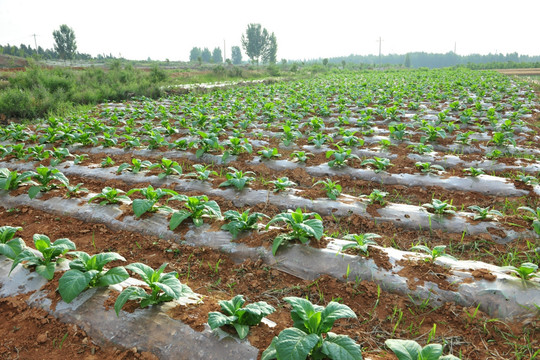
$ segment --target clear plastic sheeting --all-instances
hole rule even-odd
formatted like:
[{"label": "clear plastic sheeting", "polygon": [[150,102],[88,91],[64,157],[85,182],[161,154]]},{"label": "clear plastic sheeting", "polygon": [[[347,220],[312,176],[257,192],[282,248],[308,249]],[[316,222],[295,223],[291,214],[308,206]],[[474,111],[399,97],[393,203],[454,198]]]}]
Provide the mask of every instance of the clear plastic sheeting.
[{"label": "clear plastic sheeting", "polygon": [[184,360],[199,359],[217,360],[226,359],[257,359],[258,349],[252,346],[246,341],[240,341],[232,337],[217,336],[208,329],[202,332],[197,332],[181,321],[172,319],[166,314],[168,309],[177,304],[169,303],[136,310],[132,313],[121,311],[119,318],[113,309],[106,310],[104,304],[109,295],[110,290],[104,289],[90,289],[84,292],[69,304],[59,300],[54,311],[51,307],[51,301],[44,292],[39,290],[47,281],[37,274],[18,265],[8,278],[11,262],[0,255],[0,295],[5,297],[35,291],[30,297],[28,301],[31,306],[43,308],[65,323],[75,324],[83,329],[100,345],[111,343],[127,348],[135,347],[139,350],[152,352],[161,359]]},{"label": "clear plastic sheeting", "polygon": [[[114,214],[117,210],[114,206],[78,205],[76,201],[63,199],[51,199],[44,201],[28,201],[26,194],[14,198],[4,194],[1,198],[3,207],[26,205],[57,214],[68,214],[85,221],[100,222],[112,229],[125,230],[158,236],[162,238],[197,246],[206,246],[222,251],[228,252],[233,260],[240,262],[248,258],[261,258],[267,263],[278,269],[304,279],[314,279],[324,274],[340,279],[349,271],[349,277],[353,279],[358,278],[375,282],[387,291],[404,295],[409,295],[414,299],[430,299],[430,303],[437,305],[447,302],[454,302],[463,306],[478,306],[491,316],[503,319],[521,320],[538,316],[538,311],[533,304],[540,304],[540,283],[536,281],[524,282],[504,273],[500,267],[473,261],[454,261],[440,258],[435,262],[451,267],[453,274],[447,282],[457,285],[457,291],[441,289],[434,283],[426,282],[417,285],[415,289],[410,289],[407,284],[407,279],[397,274],[402,268],[396,261],[407,259],[411,260],[426,258],[420,254],[400,251],[392,248],[378,248],[388,255],[392,269],[388,270],[378,267],[372,259],[343,254],[335,256],[345,241],[341,240],[333,240],[327,249],[317,249],[303,245],[291,245],[284,248],[274,257],[269,249],[263,247],[249,248],[243,244],[233,243],[230,233],[222,231],[210,231],[209,224],[196,228],[192,226],[184,238],[168,229],[165,216],[158,214],[146,219],[136,220],[129,216],[125,217],[123,221],[116,220]],[[474,279],[470,274],[471,269],[488,269],[496,278],[492,281]]]},{"label": "clear plastic sheeting", "polygon": [[[172,177],[165,179],[159,179],[155,176],[144,176],[127,172],[119,175],[115,174],[114,169],[92,168],[74,165],[68,166],[64,163],[57,167],[67,175],[75,175],[104,180],[122,180],[129,183],[149,182],[155,186],[161,187],[166,186],[171,187],[180,192],[195,191],[229,200],[237,207],[254,206],[262,202],[266,202],[284,210],[292,208],[305,208],[323,215],[345,216],[354,214],[367,218],[372,218],[379,222],[392,222],[395,226],[414,230],[429,229],[442,230],[448,233],[464,233],[472,235],[489,233],[493,240],[501,244],[508,243],[516,239],[536,237],[533,231],[526,230],[518,231],[504,228],[494,221],[470,222],[471,213],[459,212],[453,216],[443,216],[430,213],[418,206],[390,203],[376,211],[380,215],[374,217],[366,211],[366,203],[359,198],[346,195],[341,195],[338,200],[322,199],[309,199],[301,197],[301,191],[294,191],[279,193],[275,193],[265,190],[259,190],[245,189],[239,192],[234,189],[213,188],[210,183],[196,180],[185,180]],[[13,166],[20,170],[29,170],[34,168],[31,163],[17,163]],[[141,220],[132,220],[129,226],[138,227],[140,221],[152,222],[153,218]],[[112,207],[109,211],[113,212],[110,216],[116,217],[121,214],[114,211]],[[175,236],[172,232],[167,236]],[[5,165],[0,162],[0,167]],[[282,161],[287,164],[293,163]]]}]

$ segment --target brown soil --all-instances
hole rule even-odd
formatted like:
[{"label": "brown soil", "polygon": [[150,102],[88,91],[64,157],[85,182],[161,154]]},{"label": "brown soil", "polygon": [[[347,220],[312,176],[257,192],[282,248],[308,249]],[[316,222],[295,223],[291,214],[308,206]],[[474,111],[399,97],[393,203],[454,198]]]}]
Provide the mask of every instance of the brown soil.
[{"label": "brown soil", "polygon": [[[205,248],[193,248],[152,237],[123,231],[112,231],[102,224],[85,223],[69,217],[51,215],[26,207],[8,211],[0,210],[3,225],[24,226],[20,236],[28,242],[34,233],[45,233],[52,239],[68,237],[77,244],[77,249],[91,253],[103,251],[115,251],[124,255],[128,262],[142,261],[155,268],[166,262],[170,264],[168,269],[178,271],[181,281],[203,296],[203,304],[174,308],[168,315],[182,320],[197,330],[203,329],[209,311],[219,311],[218,301],[231,298],[237,294],[244,294],[248,302],[267,301],[278,310],[267,318],[279,324],[274,328],[263,325],[252,328],[249,337],[250,342],[263,351],[275,335],[292,324],[289,313],[289,306],[281,299],[286,296],[308,297],[312,302],[324,305],[331,300],[341,301],[351,307],[358,316],[358,320],[339,320],[332,331],[351,336],[366,349],[364,354],[375,359],[389,359],[381,349],[385,338],[396,337],[408,338],[429,332],[433,324],[437,324],[437,341],[454,338],[455,334],[460,334],[462,340],[454,346],[454,353],[460,352],[471,359],[485,359],[494,349],[510,358],[514,346],[502,338],[497,323],[484,322],[489,318],[481,312],[471,324],[465,309],[451,303],[436,309],[420,307],[412,304],[410,299],[383,291],[378,294],[377,285],[368,281],[354,282],[352,278],[348,283],[324,275],[314,281],[304,281],[267,266],[260,261],[249,260],[237,265],[224,254]],[[42,311],[26,307],[23,296],[1,300],[5,317],[0,335],[4,339],[2,351],[6,359],[24,358],[31,359],[36,358],[35,351],[46,355],[45,359],[64,359],[66,355],[93,357],[107,359],[151,358],[150,354],[117,349],[113,346],[97,347],[82,329],[76,329],[71,325],[58,323]],[[453,288],[445,279],[445,269],[421,262],[407,265],[403,273],[411,277],[411,287],[426,281],[436,282],[441,288]],[[373,248],[369,253],[379,266],[388,267],[387,261]],[[51,298],[59,300],[53,281],[46,286]],[[518,326],[512,326],[512,332],[519,340],[522,331]],[[58,342],[65,333],[69,333],[60,352]],[[486,337],[495,341],[488,347],[484,346]],[[107,302],[111,307],[115,300],[113,296]],[[400,322],[395,311],[403,313]],[[134,309],[138,304],[130,304],[128,308]],[[18,327],[25,332],[13,330]],[[22,342],[21,333],[26,334]]]}]

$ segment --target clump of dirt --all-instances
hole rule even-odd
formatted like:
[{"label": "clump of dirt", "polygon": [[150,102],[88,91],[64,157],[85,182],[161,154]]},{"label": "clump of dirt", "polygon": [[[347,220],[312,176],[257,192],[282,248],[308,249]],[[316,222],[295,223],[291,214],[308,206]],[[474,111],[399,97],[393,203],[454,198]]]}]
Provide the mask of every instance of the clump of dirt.
[{"label": "clump of dirt", "polygon": [[410,290],[415,290],[418,285],[424,285],[425,282],[431,282],[437,285],[440,289],[452,291],[457,291],[457,285],[449,283],[447,279],[450,274],[450,270],[440,265],[425,261],[420,260],[416,261],[406,260],[401,260],[396,263],[404,267],[398,273],[399,275],[408,279],[407,283]]}]

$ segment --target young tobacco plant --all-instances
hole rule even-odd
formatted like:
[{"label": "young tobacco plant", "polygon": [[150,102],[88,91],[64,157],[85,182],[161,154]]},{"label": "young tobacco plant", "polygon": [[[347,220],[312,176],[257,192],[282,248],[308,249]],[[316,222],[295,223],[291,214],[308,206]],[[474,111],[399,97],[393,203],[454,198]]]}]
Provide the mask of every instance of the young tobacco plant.
[{"label": "young tobacco plant", "polygon": [[250,176],[246,176],[250,174],[255,175],[255,173],[251,171],[244,172],[240,170],[238,170],[233,167],[229,167],[227,168],[232,171],[226,174],[227,180],[219,185],[219,187],[223,187],[232,186],[239,190],[243,190],[247,184],[256,178]]},{"label": "young tobacco plant", "polygon": [[473,216],[473,220],[490,220],[494,218],[495,216],[499,216],[502,217],[503,215],[502,213],[494,209],[491,209],[488,207],[483,208],[477,205],[473,205],[468,207],[468,208],[476,213]]},{"label": "young tobacco plant", "polygon": [[388,194],[388,192],[383,191],[376,189],[375,189],[368,195],[362,195],[359,197],[363,198],[367,197],[369,203],[372,204],[377,203],[383,206],[387,203],[386,202],[385,198]]},{"label": "young tobacco plant", "polygon": [[287,297],[283,299],[292,306],[291,315],[295,327],[284,329],[278,336],[273,339],[270,345],[262,354],[261,360],[281,359],[300,360],[307,359],[309,355],[311,359],[322,359],[326,358],[337,360],[362,359],[361,347],[348,336],[340,335],[330,332],[336,320],[343,318],[357,318],[356,314],[346,305],[331,301],[326,307],[313,304],[306,299],[294,297]]},{"label": "young tobacco plant", "polygon": [[260,219],[265,218],[269,218],[268,216],[262,213],[256,212],[250,214],[250,210],[249,209],[241,213],[235,210],[228,210],[223,214],[224,220],[229,221],[229,222],[221,227],[222,230],[228,231],[232,234],[233,238],[236,238],[240,232],[250,230],[257,229],[257,224]]},{"label": "young tobacco plant", "polygon": [[290,181],[288,177],[281,177],[276,180],[270,181],[268,182],[275,186],[275,188],[272,192],[277,192],[286,190],[291,187],[298,185],[294,182]]},{"label": "young tobacco plant", "polygon": [[169,225],[170,230],[176,229],[182,222],[188,218],[191,218],[195,226],[199,226],[203,225],[203,217],[216,218],[220,219],[222,216],[219,205],[214,200],[210,201],[206,195],[196,196],[188,196],[180,194],[172,197],[168,200],[171,201],[176,200],[184,202],[185,209],[183,209],[173,212]]},{"label": "young tobacco plant", "polygon": [[40,234],[35,234],[33,237],[35,248],[42,254],[41,258],[29,249],[24,250],[17,255],[13,261],[10,273],[18,264],[23,263],[27,266],[35,266],[35,271],[40,275],[49,280],[53,278],[56,265],[67,260],[61,256],[71,250],[75,250],[76,248],[75,244],[70,240],[66,238],[57,239],[55,242],[51,243],[50,239],[46,235]]},{"label": "young tobacco plant", "polygon": [[256,326],[261,322],[262,318],[274,312],[275,308],[263,301],[250,304],[242,308],[245,302],[243,295],[238,295],[228,301],[222,300],[218,302],[221,308],[222,312],[210,312],[208,315],[208,323],[212,330],[227,325],[232,325],[235,329],[240,339],[244,339],[248,335],[250,326]]},{"label": "young tobacco plant", "polygon": [[352,241],[354,243],[347,244],[342,247],[341,251],[349,249],[357,249],[363,253],[367,253],[368,245],[377,245],[377,243],[372,239],[381,238],[381,236],[377,234],[373,233],[365,233],[363,234],[349,234],[343,237],[344,240]]},{"label": "young tobacco plant", "polygon": [[480,168],[479,168],[469,167],[471,168],[463,169],[463,172],[467,173],[470,176],[475,177],[485,174],[484,170]]},{"label": "young tobacco plant", "polygon": [[315,186],[319,184],[322,184],[324,189],[325,190],[328,197],[332,200],[336,200],[339,195],[340,195],[342,191],[342,187],[338,183],[338,181],[332,181],[332,180],[328,178],[325,180],[320,180],[316,182],[313,186]]},{"label": "young tobacco plant", "polygon": [[442,356],[443,347],[439,344],[429,344],[422,348],[415,340],[389,339],[385,341],[385,345],[392,350],[399,360],[459,360],[459,358],[453,355],[448,355]]},{"label": "young tobacco plant", "polygon": [[150,167],[153,165],[150,161],[146,160],[141,160],[136,158],[132,158],[131,164],[125,163],[121,164],[118,168],[116,172],[118,174],[119,174],[126,170],[131,172],[135,174],[139,173],[140,171]]},{"label": "young tobacco plant", "polygon": [[313,154],[308,152],[302,151],[294,151],[290,156],[293,160],[291,161],[296,162],[306,163],[308,156],[313,156]]},{"label": "young tobacco plant", "polygon": [[148,266],[142,263],[133,263],[124,267],[140,276],[150,289],[150,294],[142,287],[134,286],[130,286],[123,290],[118,297],[114,305],[115,311],[118,317],[120,311],[127,301],[132,300],[136,300],[140,301],[140,307],[144,308],[150,305],[154,305],[173,300],[176,300],[182,297],[197,297],[187,285],[181,283],[178,279],[178,274],[175,272],[164,273],[164,269],[168,264],[164,263],[159,269],[155,270]]},{"label": "young tobacco plant", "polygon": [[273,158],[277,158],[281,156],[279,153],[277,148],[273,148],[263,147],[263,150],[258,151],[258,154],[260,154],[262,159],[269,160]]},{"label": "young tobacco plant", "polygon": [[101,163],[101,167],[103,168],[110,167],[114,166],[115,162],[113,159],[108,156],[106,158],[102,159]]},{"label": "young tobacco plant", "polygon": [[91,256],[85,252],[81,251],[74,251],[66,253],[77,258],[69,263],[70,270],[66,271],[59,280],[59,285],[58,290],[63,300],[68,304],[87,288],[96,287],[104,287],[119,283],[129,278],[129,275],[123,266],[117,266],[106,271],[103,269],[106,264],[113,261],[126,261],[124,257],[114,252],[101,253]]},{"label": "young tobacco plant", "polygon": [[328,166],[333,167],[340,167],[345,166],[348,161],[354,159],[359,159],[358,155],[352,154],[352,149],[343,148],[338,145],[335,145],[338,150],[330,150],[326,152],[326,157],[328,160],[332,155],[334,159],[328,162]]},{"label": "young tobacco plant", "polygon": [[456,207],[448,203],[447,204],[447,200],[442,201],[438,199],[432,199],[432,202],[430,203],[423,204],[422,207],[432,210],[435,214],[439,215],[450,214],[455,214]]},{"label": "young tobacco plant", "polygon": [[22,230],[22,227],[2,226],[0,229],[0,255],[3,255],[12,260],[14,259],[24,250],[26,246],[23,240],[20,237],[14,238],[16,232]]},{"label": "young tobacco plant", "polygon": [[445,253],[446,245],[440,245],[436,246],[432,249],[429,249],[427,246],[423,245],[418,245],[411,247],[411,250],[424,252],[429,255],[431,256],[425,260],[433,263],[437,258],[442,256],[447,257],[453,260],[457,260],[456,258],[450,255]]},{"label": "young tobacco plant", "polygon": [[172,197],[178,195],[176,191],[168,189],[154,189],[152,185],[150,185],[146,188],[138,188],[129,190],[126,195],[129,196],[135,192],[139,192],[146,198],[142,199],[134,199],[132,203],[132,207],[134,214],[138,217],[142,216],[144,213],[148,212],[152,213],[156,212],[160,209],[164,210],[168,212],[174,211],[168,206],[162,205],[157,207],[156,205],[160,199],[166,196]]},{"label": "young tobacco plant", "polygon": [[535,277],[540,277],[540,273],[538,271],[538,265],[528,262],[524,262],[526,263],[522,263],[519,267],[510,266],[506,266],[502,268],[510,272],[514,275],[519,277],[523,280],[529,280]]},{"label": "young tobacco plant", "polygon": [[32,178],[37,181],[38,185],[31,186],[28,191],[28,195],[32,200],[39,193],[48,191],[54,188],[58,188],[56,184],[50,183],[54,180],[65,186],[69,184],[69,180],[65,176],[64,174],[57,169],[50,169],[46,167],[41,166],[36,169],[36,173],[33,174]]},{"label": "young tobacco plant", "polygon": [[421,155],[433,152],[433,148],[432,145],[421,143],[417,143],[419,144],[413,144],[408,146],[408,148],[412,148],[414,152],[415,152]]},{"label": "young tobacco plant", "polygon": [[217,172],[212,170],[208,170],[208,168],[212,165],[208,165],[194,164],[193,167],[195,171],[184,175],[186,176],[184,177],[192,177],[202,181],[205,181],[210,180],[210,175],[218,176]]},{"label": "young tobacco plant", "polygon": [[149,169],[160,168],[163,172],[159,173],[157,178],[162,179],[166,177],[166,176],[173,175],[181,176],[182,174],[182,169],[178,162],[166,158],[162,158],[160,163],[157,163],[152,165],[147,168]]},{"label": "young tobacco plant", "polygon": [[438,174],[442,172],[444,172],[444,168],[440,165],[432,164],[428,162],[417,162],[416,161],[415,166],[420,169],[422,173],[429,174]]},{"label": "young tobacco plant", "polygon": [[127,196],[122,194],[125,194],[125,192],[119,189],[108,187],[103,188],[101,193],[94,196],[89,199],[88,204],[96,199],[104,199],[100,203],[100,205],[112,204],[116,204],[120,202],[129,202],[132,200]]},{"label": "young tobacco plant", "polygon": [[87,192],[90,191],[86,188],[83,188],[83,183],[79,183],[73,186],[69,185],[70,184],[65,185],[66,191],[65,197],[67,198],[71,198],[73,196],[83,192]]},{"label": "young tobacco plant", "polygon": [[533,229],[536,233],[536,234],[540,235],[540,207],[537,207],[536,210],[532,208],[528,207],[519,207],[518,210],[523,210],[527,211],[527,212],[532,215],[524,215],[523,217],[524,219],[532,221],[532,225]]},{"label": "young tobacco plant", "polygon": [[13,190],[24,184],[37,184],[31,180],[36,173],[32,171],[27,171],[20,174],[15,171],[11,171],[6,168],[0,168],[0,190]]},{"label": "young tobacco plant", "polygon": [[[273,217],[266,225],[266,229],[268,229],[270,225],[276,222],[284,222],[292,231],[286,234],[279,235],[274,239],[272,247],[272,252],[274,256],[281,245],[293,240],[298,240],[302,243],[308,242],[309,238],[313,237],[317,240],[321,239],[324,230],[321,216],[315,212],[309,213],[303,213],[301,209],[299,208],[294,212],[290,210],[286,213],[281,213]],[[309,218],[313,216],[313,220]]]},{"label": "young tobacco plant", "polygon": [[368,165],[372,166],[374,169],[375,173],[378,173],[382,171],[386,171],[386,170],[389,166],[393,166],[388,158],[383,158],[375,157],[372,159],[367,159],[361,162],[361,166]]}]

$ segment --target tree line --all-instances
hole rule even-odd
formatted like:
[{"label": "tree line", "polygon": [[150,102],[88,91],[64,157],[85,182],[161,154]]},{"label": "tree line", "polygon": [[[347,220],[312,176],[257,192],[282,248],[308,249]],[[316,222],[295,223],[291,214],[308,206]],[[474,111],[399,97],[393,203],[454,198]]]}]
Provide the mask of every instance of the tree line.
[{"label": "tree line", "polygon": [[540,67],[540,56],[519,55],[517,52],[506,54],[491,54],[483,55],[477,54],[463,55],[459,55],[453,52],[449,52],[444,54],[438,53],[413,52],[405,54],[391,54],[379,56],[377,55],[353,55],[323,59],[313,59],[305,61],[305,63],[316,63],[325,60],[329,63],[336,64],[343,64],[344,61],[348,64],[364,64],[373,66],[384,65],[401,66],[413,68],[427,67],[428,68],[437,68],[457,66],[464,66],[476,69],[499,68]]},{"label": "tree line", "polygon": [[[262,28],[261,24],[249,24],[246,30],[246,33],[241,35],[241,43],[245,52],[250,59],[252,63],[257,64],[261,61],[265,64],[275,64],[277,61],[277,39],[274,33],[270,33],[266,28]],[[217,46],[212,52],[207,48],[193,47],[190,52],[189,61],[203,63],[222,63],[223,59],[221,49]],[[239,46],[231,46],[231,58],[225,60],[237,65],[242,63],[242,53]]]}]

